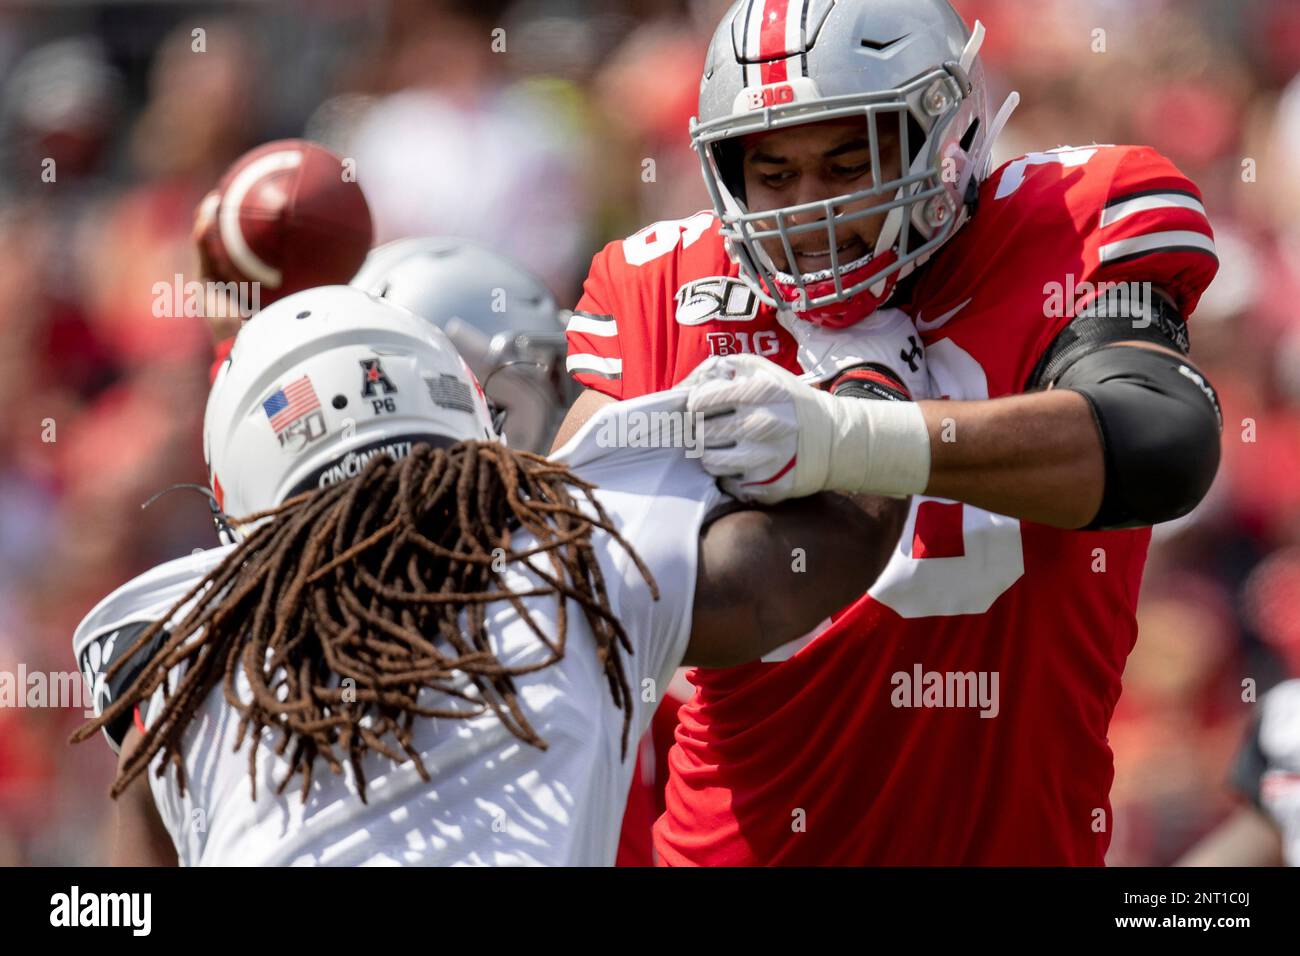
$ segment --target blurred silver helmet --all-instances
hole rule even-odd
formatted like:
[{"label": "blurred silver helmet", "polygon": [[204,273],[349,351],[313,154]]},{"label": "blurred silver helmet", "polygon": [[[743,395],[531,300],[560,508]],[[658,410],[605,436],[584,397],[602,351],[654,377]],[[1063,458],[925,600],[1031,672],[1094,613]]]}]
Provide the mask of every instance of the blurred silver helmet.
[{"label": "blurred silver helmet", "polygon": [[419,237],[392,241],[372,251],[351,284],[414,312],[443,330],[480,380],[489,398],[500,414],[498,424],[509,446],[544,453],[576,393],[576,387],[564,370],[566,314],[560,311],[552,294],[539,279],[509,259],[473,242],[447,237]]},{"label": "blurred silver helmet", "polygon": [[[713,37],[701,85],[698,117],[691,122],[691,139],[732,254],[765,303],[791,308],[798,317],[834,328],[855,324],[888,299],[899,282],[949,240],[971,213],[979,182],[988,175],[993,141],[1019,101],[1014,92],[991,123],[988,117],[983,69],[977,57],[984,31],[978,21],[971,32],[946,0],[738,0],[727,12]],[[740,138],[792,126],[861,117],[869,135],[872,187],[818,201],[764,211],[746,207]],[[836,226],[868,216],[884,217],[875,248],[851,263],[838,261]],[[831,267],[818,273],[798,274],[790,236],[815,231],[827,233]],[[898,136],[901,160],[894,176],[882,178],[882,124]],[[779,243],[792,274],[779,270],[763,243]],[[870,208],[851,208],[867,200],[881,201]],[[814,221],[792,223],[790,218],[812,216]]]}]

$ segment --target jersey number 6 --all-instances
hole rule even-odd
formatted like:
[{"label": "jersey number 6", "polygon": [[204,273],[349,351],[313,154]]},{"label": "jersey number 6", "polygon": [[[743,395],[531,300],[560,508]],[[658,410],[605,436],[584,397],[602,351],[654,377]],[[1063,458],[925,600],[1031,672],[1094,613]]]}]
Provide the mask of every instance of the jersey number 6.
[{"label": "jersey number 6", "polygon": [[623,255],[629,265],[641,266],[675,249],[679,243],[685,248],[693,244],[705,231],[714,220],[713,212],[703,211],[685,219],[660,221],[652,224],[625,239],[622,244]]}]

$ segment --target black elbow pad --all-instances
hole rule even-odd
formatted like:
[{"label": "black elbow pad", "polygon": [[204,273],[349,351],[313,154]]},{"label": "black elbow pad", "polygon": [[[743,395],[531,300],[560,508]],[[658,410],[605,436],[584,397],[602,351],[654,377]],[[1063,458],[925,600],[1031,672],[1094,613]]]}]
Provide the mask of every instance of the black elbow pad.
[{"label": "black elbow pad", "polygon": [[1215,392],[1202,375],[1182,358],[1166,352],[1130,346],[1109,346],[1094,350],[1074,361],[1058,378],[1055,386],[1079,392],[1089,401],[1100,432],[1105,459],[1105,484],[1102,505],[1087,530],[1116,529],[1146,526],[1178,518],[1190,512],[1206,494],[1215,476],[1220,458],[1221,414]]}]

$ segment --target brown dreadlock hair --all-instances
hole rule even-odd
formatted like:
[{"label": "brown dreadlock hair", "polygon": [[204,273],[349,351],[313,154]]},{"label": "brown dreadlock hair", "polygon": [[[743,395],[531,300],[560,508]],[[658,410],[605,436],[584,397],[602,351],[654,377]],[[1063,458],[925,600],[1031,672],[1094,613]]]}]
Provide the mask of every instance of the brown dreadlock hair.
[{"label": "brown dreadlock hair", "polygon": [[[158,775],[174,764],[182,794],[186,785],[180,744],[191,719],[220,680],[227,703],[240,714],[236,750],[250,731],[249,774],[256,797],[255,759],[263,728],[280,729],[279,756],[291,746],[290,770],[276,791],[282,793],[296,773],[305,799],[317,757],[340,774],[344,757],[350,761],[363,802],[367,795],[361,757],[373,750],[400,764],[412,760],[424,781],[431,779],[411,741],[416,718],[474,718],[491,709],[516,738],[545,750],[518,701],[512,678],[551,666],[565,655],[568,599],[582,607],[615,705],[622,709],[625,757],[633,705],[621,654],[633,652],[624,628],[611,611],[591,534],[601,528],[626,550],[658,600],[656,582],[583,481],[563,464],[494,442],[466,441],[442,448],[420,443],[400,462],[379,454],[354,478],[291,498],[275,509],[248,516],[238,523],[261,522],[227,558],[143,634],[105,676],[111,677],[196,597],[130,689],[72,736],[82,741],[163,690],[163,709],[124,761],[110,793],[116,799],[161,751]],[[485,625],[487,606],[507,600],[549,653],[542,663],[507,668],[494,656]],[[525,609],[522,598],[555,596],[555,633],[547,634]],[[504,586],[503,573],[515,562],[523,562],[545,585],[519,592]],[[512,549],[512,528],[533,534],[537,544],[523,552]],[[458,698],[436,707],[418,701],[422,689]],[[252,699],[241,700],[235,689],[239,670],[248,678]],[[168,672],[181,663],[187,666],[179,681],[169,683]],[[575,489],[585,497],[595,515],[580,509]],[[465,676],[479,692],[469,695]]]}]

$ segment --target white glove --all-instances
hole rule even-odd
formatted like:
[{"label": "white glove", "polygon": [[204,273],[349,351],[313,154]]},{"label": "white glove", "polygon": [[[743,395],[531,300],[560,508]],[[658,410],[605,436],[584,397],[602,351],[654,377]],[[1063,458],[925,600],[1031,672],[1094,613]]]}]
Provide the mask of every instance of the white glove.
[{"label": "white glove", "polygon": [[915,400],[933,397],[935,393],[926,365],[921,338],[909,317],[899,309],[879,309],[861,322],[844,329],[828,329],[798,318],[788,311],[779,311],[777,319],[798,343],[797,361],[805,372],[804,381],[819,383],[833,379],[847,368],[868,363],[883,365],[899,377]]},{"label": "white glove", "polygon": [[689,387],[687,410],[696,415],[697,432],[702,442],[701,462],[706,471],[721,479],[722,488],[739,499],[769,504],[826,490],[901,495],[923,492],[929,478],[929,439],[923,416],[915,403],[835,397],[801,382],[799,378],[763,358],[745,354],[707,359],[682,384]]}]

